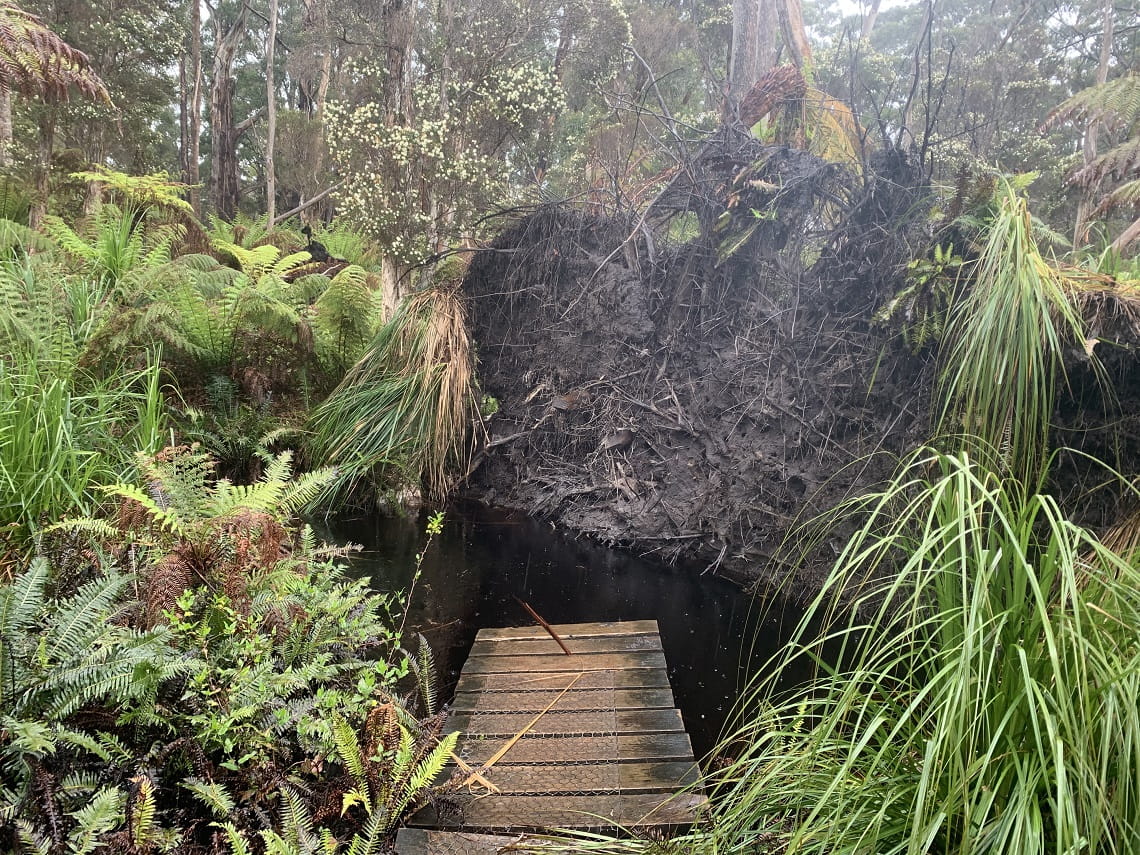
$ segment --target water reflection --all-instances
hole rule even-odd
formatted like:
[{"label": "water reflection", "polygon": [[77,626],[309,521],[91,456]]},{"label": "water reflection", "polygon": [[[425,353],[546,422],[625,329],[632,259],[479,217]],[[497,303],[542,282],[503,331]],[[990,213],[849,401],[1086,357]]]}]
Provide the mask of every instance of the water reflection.
[{"label": "water reflection", "polygon": [[[425,555],[422,575],[415,591],[408,621],[427,636],[436,654],[442,679],[441,696],[449,696],[478,628],[533,624],[515,598],[525,600],[550,623],[651,619],[658,620],[675,697],[699,757],[713,747],[743,681],[780,646],[799,614],[769,608],[761,624],[753,599],[728,582],[688,570],[666,567],[567,536],[523,515],[466,505],[448,511],[443,533]],[[331,540],[358,542],[365,550],[352,561],[354,572],[370,578],[376,590],[405,590],[410,582],[416,553],[423,547],[425,521],[374,517],[331,522],[319,534]]]}]

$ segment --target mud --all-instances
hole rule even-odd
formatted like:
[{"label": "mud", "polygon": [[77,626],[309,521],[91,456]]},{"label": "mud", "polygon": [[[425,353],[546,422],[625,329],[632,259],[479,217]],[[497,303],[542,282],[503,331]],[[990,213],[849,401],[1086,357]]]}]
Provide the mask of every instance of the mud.
[{"label": "mud", "polygon": [[[892,344],[869,322],[874,306],[896,287],[920,223],[912,219],[926,193],[918,174],[901,155],[881,163],[875,174],[861,178],[796,150],[771,148],[734,136],[700,151],[641,214],[585,205],[546,206],[511,224],[470,266],[466,281],[481,381],[500,406],[465,490],[488,504],[522,509],[550,523],[635,552],[741,580],[782,577],[787,569],[780,548],[793,525],[888,476],[898,455],[928,436],[931,359]],[[811,590],[811,565],[798,567],[797,588]]]}]

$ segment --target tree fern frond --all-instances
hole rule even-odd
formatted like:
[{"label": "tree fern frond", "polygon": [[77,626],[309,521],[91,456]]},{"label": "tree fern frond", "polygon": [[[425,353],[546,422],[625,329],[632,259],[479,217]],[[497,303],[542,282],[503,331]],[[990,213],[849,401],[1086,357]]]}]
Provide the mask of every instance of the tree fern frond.
[{"label": "tree fern frond", "polygon": [[1087,121],[1100,121],[1114,126],[1129,125],[1140,116],[1140,75],[1125,75],[1102,84],[1089,87],[1068,98],[1049,113],[1043,127],[1048,128],[1066,120]]},{"label": "tree fern frond", "polygon": [[1071,175],[1069,182],[1084,187],[1090,187],[1109,178],[1123,178],[1140,170],[1140,133],[1109,149]]},{"label": "tree fern frond", "polygon": [[1106,196],[1099,209],[1103,212],[1115,207],[1133,206],[1140,205],[1140,179],[1135,179],[1119,186]]},{"label": "tree fern frond", "polygon": [[132,500],[142,506],[154,525],[179,536],[185,537],[189,535],[185,522],[176,510],[162,508],[148,493],[133,485],[121,483],[103,488],[109,494]]}]

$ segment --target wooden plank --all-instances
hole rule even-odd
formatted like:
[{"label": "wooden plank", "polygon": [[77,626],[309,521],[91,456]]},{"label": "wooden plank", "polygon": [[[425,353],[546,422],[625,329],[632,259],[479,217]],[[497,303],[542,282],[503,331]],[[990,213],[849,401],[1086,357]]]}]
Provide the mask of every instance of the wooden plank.
[{"label": "wooden plank", "polygon": [[[547,764],[577,762],[620,762],[646,760],[658,761],[694,759],[689,735],[681,730],[649,735],[639,734],[596,736],[524,736],[515,743],[500,762],[513,765],[526,763]],[[457,753],[469,764],[476,765],[486,762],[508,741],[506,737],[468,738]]]},{"label": "wooden plank", "polygon": [[[593,791],[617,790],[623,793],[660,793],[667,794],[696,783],[700,771],[694,761],[679,761],[615,763],[611,761],[560,765],[505,765],[501,761],[483,774],[499,789],[501,794],[581,794]],[[441,780],[449,780],[460,770],[454,766],[447,766]]]},{"label": "wooden plank", "polygon": [[[581,734],[604,733],[631,734],[685,731],[679,711],[675,709],[586,711],[562,710],[557,706],[537,719],[528,732],[535,735],[552,734]],[[535,717],[534,713],[506,713],[454,712],[449,716],[445,727],[446,731],[459,730],[475,738],[484,738],[492,736],[510,736],[523,730]],[[559,705],[573,701],[573,693],[568,693],[559,701]]]},{"label": "wooden plank", "polygon": [[[656,620],[642,620],[640,621],[626,621],[551,625],[555,632],[565,640],[569,638],[583,638],[592,636],[623,635],[660,632]],[[509,639],[527,639],[550,638],[549,634],[540,626],[488,628],[479,629],[476,640]]]},{"label": "wooden plank", "polygon": [[[698,783],[699,773],[679,711],[675,707],[655,621],[559,626],[555,629],[575,654],[567,656],[540,626],[481,631],[463,670],[447,727],[465,732],[456,753],[475,768],[494,758],[496,764],[481,772],[492,782],[493,793],[475,786],[447,794],[415,815],[413,822],[440,828],[463,828],[467,831],[691,824],[704,797],[687,789]],[[412,855],[443,854],[484,852],[451,835],[444,838],[406,838],[407,846],[420,846]],[[449,766],[443,779],[465,780],[466,773]]]},{"label": "wooden plank", "polygon": [[[611,653],[662,649],[660,637],[657,633],[640,633],[626,635],[598,636],[564,640],[573,655],[592,653]],[[554,640],[547,636],[546,638],[530,639],[477,639],[470,652],[469,656],[520,655],[546,654],[551,655],[566,655]]]},{"label": "wooden plank", "polygon": [[475,656],[469,657],[463,669],[464,674],[515,673],[532,674],[538,672],[574,672],[634,669],[643,668],[666,669],[667,665],[663,651],[657,650],[620,653],[608,653],[573,655]]},{"label": "wooden plank", "polygon": [[[517,711],[521,712],[542,710],[558,695],[557,691],[498,691],[494,692],[466,692],[456,695],[452,707],[452,711]],[[671,690],[664,688],[626,689],[587,689],[579,691],[576,685],[572,691],[580,699],[579,703],[589,708],[600,708],[608,704],[617,709],[642,709],[673,708],[674,700]]]},{"label": "wooden plank", "polygon": [[542,796],[496,795],[459,800],[458,810],[445,810],[437,814],[434,806],[427,806],[415,816],[417,824],[439,827],[461,827],[477,829],[608,828],[618,826],[626,828],[647,825],[688,825],[695,821],[698,809],[707,801],[702,794],[682,793],[664,797],[660,794],[609,794]]},{"label": "wooden plank", "polygon": [[[565,687],[577,672],[516,673],[512,672],[484,674],[469,673],[464,669],[456,689],[457,694],[465,692],[477,692],[560,689]],[[658,668],[633,668],[617,671],[586,672],[574,685],[575,690],[606,687],[627,689],[648,688],[670,688],[667,670]],[[566,659],[577,659],[577,657],[562,657]]]},{"label": "wooden plank", "polygon": [[619,777],[619,788],[623,794],[629,793],[673,792],[683,787],[691,787],[697,783],[700,773],[699,766],[692,760],[649,763],[623,763],[617,765]]},{"label": "wooden plank", "polygon": [[541,853],[552,845],[550,841],[519,835],[504,836],[452,831],[440,831],[405,827],[400,829],[397,835],[395,850],[398,855],[498,855],[502,853]]}]

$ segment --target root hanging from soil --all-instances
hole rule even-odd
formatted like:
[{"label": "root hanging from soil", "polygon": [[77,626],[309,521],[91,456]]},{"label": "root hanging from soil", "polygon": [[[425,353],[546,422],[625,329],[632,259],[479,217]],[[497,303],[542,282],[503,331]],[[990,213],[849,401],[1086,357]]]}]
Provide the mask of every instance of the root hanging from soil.
[{"label": "root hanging from soil", "polygon": [[921,223],[913,220],[928,195],[919,173],[900,152],[863,178],[794,148],[763,146],[747,134],[726,130],[673,175],[645,210],[615,212],[565,204],[544,206],[510,225],[487,251],[477,253],[465,281],[484,388],[500,402],[490,438],[479,455],[467,490],[484,502],[517,508],[602,541],[670,562],[687,562],[737,578],[780,575],[779,548],[795,521],[823,510],[890,473],[896,455],[910,448],[927,431],[931,360],[895,352],[868,323],[875,306],[896,288]]}]

